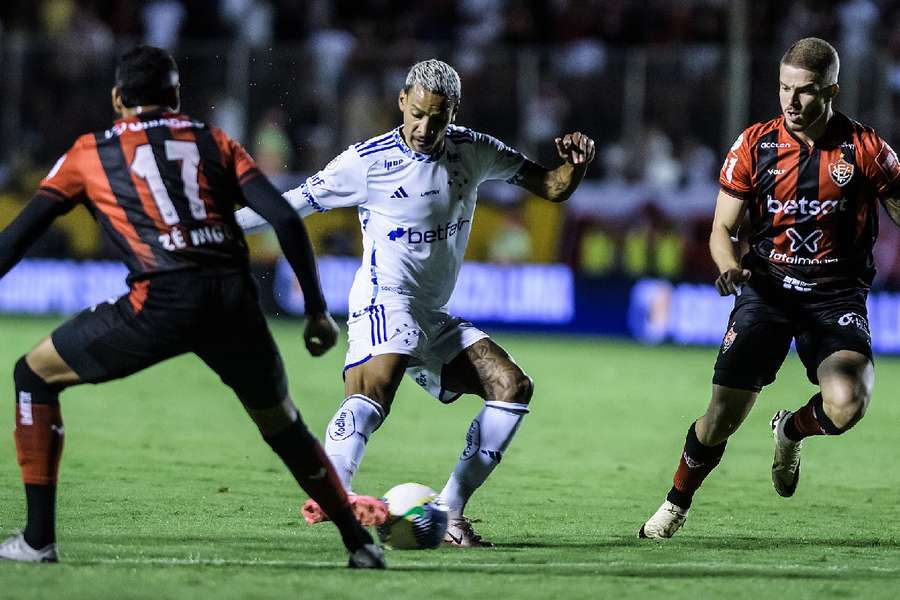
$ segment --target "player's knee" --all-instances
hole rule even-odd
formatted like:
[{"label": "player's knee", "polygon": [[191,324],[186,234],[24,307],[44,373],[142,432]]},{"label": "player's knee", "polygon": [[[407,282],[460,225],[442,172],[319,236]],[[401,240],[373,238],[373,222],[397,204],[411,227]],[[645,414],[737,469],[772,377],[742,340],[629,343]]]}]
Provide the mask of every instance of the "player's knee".
[{"label": "player's knee", "polygon": [[289,396],[285,397],[282,402],[274,406],[263,408],[244,405],[247,412],[254,421],[263,437],[270,437],[278,434],[287,429],[295,422],[299,419],[299,413]]},{"label": "player's knee", "polygon": [[823,391],[823,402],[826,413],[836,428],[842,431],[847,430],[864,417],[870,401],[870,392],[864,385],[853,388],[848,387]]},{"label": "player's knee", "polygon": [[534,385],[531,377],[524,373],[521,369],[515,368],[504,379],[503,384],[499,385],[495,395],[495,400],[513,403],[528,404],[532,398]]},{"label": "player's knee", "polygon": [[380,406],[385,414],[389,413],[397,385],[391,376],[378,373],[374,374],[370,374],[353,382],[348,381],[348,385],[345,386],[345,391],[348,397],[354,395],[361,395],[366,397]]},{"label": "player's knee", "polygon": [[31,368],[25,356],[21,356],[16,363],[13,370],[14,383],[17,390],[27,393],[32,402],[39,403],[55,403],[60,390],[60,386],[49,383]]}]

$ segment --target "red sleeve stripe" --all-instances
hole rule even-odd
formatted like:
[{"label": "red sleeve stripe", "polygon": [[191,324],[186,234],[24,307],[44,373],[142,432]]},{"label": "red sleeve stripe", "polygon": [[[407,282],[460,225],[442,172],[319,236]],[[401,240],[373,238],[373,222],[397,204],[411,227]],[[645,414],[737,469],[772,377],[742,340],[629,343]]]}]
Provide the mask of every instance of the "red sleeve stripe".
[{"label": "red sleeve stripe", "polygon": [[258,176],[262,174],[259,169],[254,167],[249,169],[243,173],[239,179],[239,184],[243,186],[249,181]]},{"label": "red sleeve stripe", "polygon": [[65,202],[71,200],[67,196],[58,190],[54,188],[44,185],[39,188],[38,193],[42,195],[50,198],[56,201],[61,201]]},{"label": "red sleeve stripe", "polygon": [[736,190],[727,186],[720,184],[720,189],[728,195],[740,200],[744,200],[748,199],[753,198],[754,194],[752,191],[742,192]]}]

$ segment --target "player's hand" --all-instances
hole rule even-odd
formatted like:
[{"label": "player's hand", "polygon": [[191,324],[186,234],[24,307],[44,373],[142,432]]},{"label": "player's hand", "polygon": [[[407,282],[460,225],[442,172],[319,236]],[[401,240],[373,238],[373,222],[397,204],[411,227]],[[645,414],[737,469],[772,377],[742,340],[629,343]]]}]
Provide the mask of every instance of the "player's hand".
[{"label": "player's hand", "polygon": [[322,313],[307,316],[306,324],[304,332],[304,339],[307,350],[313,356],[321,356],[335,345],[338,335],[338,327],[331,315],[327,311]]},{"label": "player's hand", "polygon": [[722,273],[715,281],[715,286],[720,296],[726,296],[732,294],[736,296],[740,296],[743,284],[749,280],[751,276],[751,270],[736,268],[731,268]]},{"label": "player's hand", "polygon": [[567,163],[577,165],[585,165],[593,160],[595,153],[595,143],[591,138],[580,132],[574,132],[554,139],[557,151],[560,157]]}]

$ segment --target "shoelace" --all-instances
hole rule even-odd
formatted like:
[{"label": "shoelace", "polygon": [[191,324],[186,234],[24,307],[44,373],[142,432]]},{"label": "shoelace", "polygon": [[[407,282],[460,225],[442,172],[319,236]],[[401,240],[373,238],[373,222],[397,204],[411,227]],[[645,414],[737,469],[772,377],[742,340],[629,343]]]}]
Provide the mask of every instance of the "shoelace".
[{"label": "shoelace", "polygon": [[477,542],[481,541],[483,537],[474,532],[471,519],[464,517],[459,519],[456,524],[460,527],[467,536],[471,537],[471,539]]}]

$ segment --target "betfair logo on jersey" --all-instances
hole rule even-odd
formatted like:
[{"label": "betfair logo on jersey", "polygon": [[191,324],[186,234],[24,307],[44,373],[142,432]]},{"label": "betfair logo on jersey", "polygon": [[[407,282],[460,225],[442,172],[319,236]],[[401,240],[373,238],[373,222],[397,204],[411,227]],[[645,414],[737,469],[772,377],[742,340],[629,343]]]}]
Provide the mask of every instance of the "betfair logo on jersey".
[{"label": "betfair logo on jersey", "polygon": [[419,231],[398,227],[387,234],[388,238],[392,241],[402,240],[405,239],[409,244],[432,243],[447,240],[461,231],[466,224],[471,222],[467,219],[460,219],[455,222],[449,222],[444,225],[439,225],[436,230]]},{"label": "betfair logo on jersey", "polygon": [[768,195],[767,204],[767,209],[769,213],[777,214],[782,213],[788,215],[792,215],[796,214],[813,216],[824,215],[847,210],[847,204],[848,200],[845,198],[833,200],[807,200],[805,197],[798,200],[780,200]]}]

